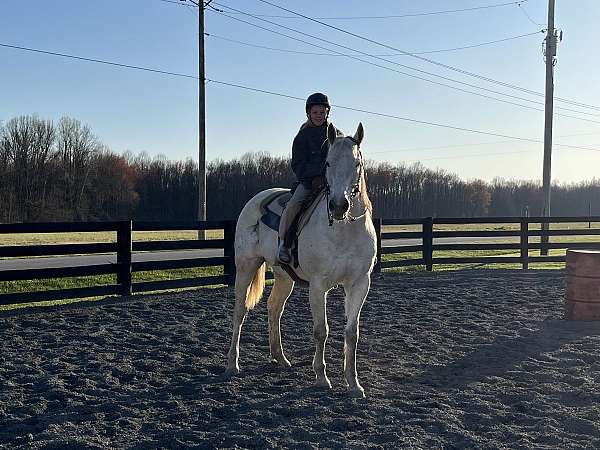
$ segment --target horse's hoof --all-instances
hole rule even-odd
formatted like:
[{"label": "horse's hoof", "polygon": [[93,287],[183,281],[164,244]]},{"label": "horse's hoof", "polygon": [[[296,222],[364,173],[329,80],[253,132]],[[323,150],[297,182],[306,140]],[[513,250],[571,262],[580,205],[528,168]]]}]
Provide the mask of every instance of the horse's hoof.
[{"label": "horse's hoof", "polygon": [[291,367],[291,364],[289,360],[284,356],[283,357],[277,358],[272,358],[271,361],[274,364],[276,364],[283,368],[287,368]]},{"label": "horse's hoof", "polygon": [[366,398],[366,396],[363,388],[359,386],[356,387],[352,389],[349,389],[348,393],[351,398]]},{"label": "horse's hoof", "polygon": [[231,379],[234,376],[239,374],[241,372],[240,371],[239,367],[234,367],[232,368],[227,368],[223,374],[223,378],[227,380]]},{"label": "horse's hoof", "polygon": [[319,388],[327,389],[331,389],[332,387],[331,383],[327,377],[323,377],[325,378],[317,378],[315,384],[316,387]]}]

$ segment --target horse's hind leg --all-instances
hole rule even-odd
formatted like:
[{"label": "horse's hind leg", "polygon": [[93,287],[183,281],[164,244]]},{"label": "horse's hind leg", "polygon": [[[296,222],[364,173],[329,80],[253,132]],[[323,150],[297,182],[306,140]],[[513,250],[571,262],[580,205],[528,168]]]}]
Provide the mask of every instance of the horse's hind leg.
[{"label": "horse's hind leg", "polygon": [[344,372],[350,395],[356,397],[365,397],[364,390],[358,380],[356,364],[356,352],[359,333],[359,323],[360,313],[370,286],[370,277],[367,275],[355,281],[351,286],[344,287],[346,293],[345,304],[345,310],[347,321],[345,328],[344,361]]},{"label": "horse's hind leg", "polygon": [[239,264],[236,260],[235,298],[235,302],[233,314],[233,330],[230,348],[228,355],[228,361],[225,376],[229,377],[240,372],[238,361],[239,359],[239,344],[242,325],[249,309],[246,305],[246,300],[248,293],[248,289],[252,281],[257,270],[263,262],[262,259],[253,259],[242,260]]},{"label": "horse's hind leg", "polygon": [[294,283],[289,276],[275,272],[275,281],[268,299],[267,308],[268,308],[269,336],[270,351],[272,359],[280,365],[286,367],[291,365],[284,354],[281,341],[280,320],[284,310],[285,304],[293,289]]},{"label": "horse's hind leg", "polygon": [[328,328],[326,312],[326,290],[316,286],[315,282],[311,280],[309,292],[310,304],[313,321],[313,334],[315,342],[315,352],[313,360],[313,367],[316,377],[316,385],[331,388],[331,384],[326,374],[326,366],[324,354],[325,345],[328,334]]}]

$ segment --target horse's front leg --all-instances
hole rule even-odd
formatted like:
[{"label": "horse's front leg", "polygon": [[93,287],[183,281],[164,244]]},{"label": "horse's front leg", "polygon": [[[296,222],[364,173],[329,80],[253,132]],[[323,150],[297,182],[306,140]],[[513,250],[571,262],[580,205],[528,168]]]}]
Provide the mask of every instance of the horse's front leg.
[{"label": "horse's front leg", "polygon": [[365,397],[364,390],[358,380],[356,364],[356,352],[359,333],[359,323],[360,313],[370,286],[370,275],[368,274],[355,281],[352,285],[344,286],[346,295],[345,300],[345,310],[347,321],[345,328],[344,361],[344,372],[350,395],[354,397]]},{"label": "horse's front leg", "polygon": [[326,312],[326,295],[327,291],[323,287],[319,286],[311,280],[309,292],[310,304],[313,320],[313,334],[316,348],[313,360],[313,367],[316,377],[316,385],[324,387],[331,388],[331,384],[326,374],[326,365],[324,355],[325,344],[328,336],[328,328]]}]

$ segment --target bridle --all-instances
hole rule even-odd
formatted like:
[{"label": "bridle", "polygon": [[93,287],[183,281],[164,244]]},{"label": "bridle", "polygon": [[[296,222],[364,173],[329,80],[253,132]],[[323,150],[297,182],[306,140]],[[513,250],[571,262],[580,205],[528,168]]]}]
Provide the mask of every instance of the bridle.
[{"label": "bridle", "polygon": [[[361,150],[360,149],[360,143],[353,137],[347,136],[344,138],[350,139],[356,146],[358,151],[359,167],[360,167],[356,181],[352,185],[350,193],[350,198],[354,200],[360,192],[361,188],[360,184],[362,176],[364,172],[364,162]],[[329,206],[330,186],[326,178],[325,177],[325,182],[326,204],[329,226],[333,225],[334,218]],[[347,216],[350,221],[355,221],[366,215],[367,211],[366,205],[364,212],[358,216],[352,216],[349,212],[352,206],[352,202],[350,200],[350,205]],[[325,169],[329,168],[329,163],[325,162]]]}]

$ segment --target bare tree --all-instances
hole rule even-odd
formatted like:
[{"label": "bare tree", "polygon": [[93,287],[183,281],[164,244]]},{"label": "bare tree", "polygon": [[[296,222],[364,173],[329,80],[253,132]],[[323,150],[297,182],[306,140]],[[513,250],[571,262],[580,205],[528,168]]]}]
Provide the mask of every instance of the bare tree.
[{"label": "bare tree", "polygon": [[2,219],[8,221],[34,221],[42,217],[48,195],[48,184],[51,177],[52,169],[51,161],[56,157],[54,146],[55,130],[53,124],[49,121],[41,120],[35,116],[22,116],[9,120],[0,132],[0,168],[2,176],[2,183],[0,190],[4,196],[4,207],[2,211]]},{"label": "bare tree", "polygon": [[81,220],[87,215],[88,207],[84,194],[92,166],[92,158],[102,147],[87,125],[83,125],[78,121],[64,116],[59,122],[57,133],[57,148],[60,164],[63,199],[68,211],[72,214],[72,219]]}]

